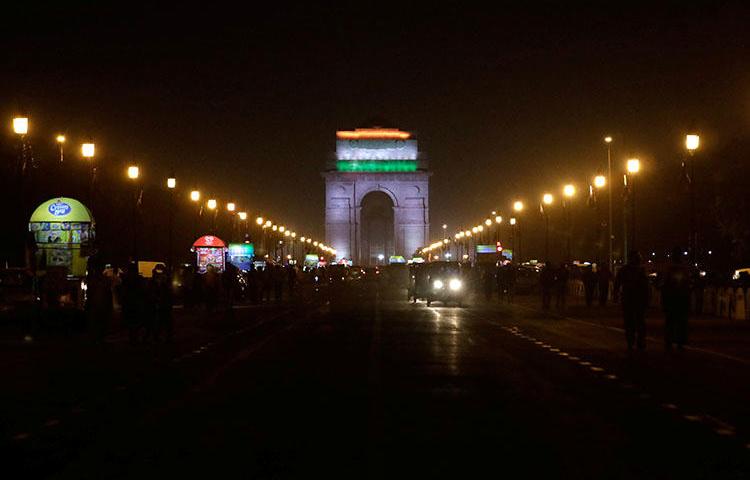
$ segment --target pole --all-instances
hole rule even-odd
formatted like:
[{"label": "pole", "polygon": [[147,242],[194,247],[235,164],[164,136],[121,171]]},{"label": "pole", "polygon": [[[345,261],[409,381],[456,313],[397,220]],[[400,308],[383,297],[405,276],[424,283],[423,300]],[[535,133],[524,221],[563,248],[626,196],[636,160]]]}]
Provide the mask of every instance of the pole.
[{"label": "pole", "polygon": [[696,216],[696,209],[695,164],[692,150],[689,151],[690,171],[690,178],[689,182],[690,194],[690,229],[689,246],[691,254],[691,264],[694,265],[697,263],[697,239]]},{"label": "pole", "polygon": [[571,220],[570,207],[567,201],[563,199],[563,208],[565,212],[566,234],[566,262],[569,263],[571,259]]},{"label": "pole", "polygon": [[630,248],[635,251],[636,248],[636,205],[635,188],[635,183],[633,177],[630,180],[631,213],[631,235]]},{"label": "pole", "polygon": [[132,205],[132,252],[133,262],[138,262],[137,225],[138,202],[139,192],[138,186],[137,182],[134,182],[133,198]]},{"label": "pole", "polygon": [[168,271],[171,272],[173,267],[173,239],[174,207],[174,193],[172,189],[170,189],[170,193],[168,219],[169,224],[168,241]]},{"label": "pole", "polygon": [[549,216],[545,209],[544,217],[545,215],[545,260],[544,258],[545,263],[549,262]]},{"label": "pole", "polygon": [[624,174],[623,178],[624,184],[623,209],[623,255],[624,263],[627,264],[628,262],[628,223],[627,219],[628,209],[628,205],[627,198],[629,194],[628,175]]},{"label": "pole", "polygon": [[608,235],[609,239],[608,246],[608,263],[610,272],[613,272],[613,213],[612,192],[613,188],[612,177],[611,152],[611,144],[607,142],[608,179]]}]

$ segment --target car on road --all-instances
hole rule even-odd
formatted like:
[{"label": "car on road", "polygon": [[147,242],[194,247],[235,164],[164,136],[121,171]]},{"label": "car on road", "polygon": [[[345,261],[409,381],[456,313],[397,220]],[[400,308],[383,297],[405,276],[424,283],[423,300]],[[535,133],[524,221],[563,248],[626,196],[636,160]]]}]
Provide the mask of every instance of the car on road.
[{"label": "car on road", "polygon": [[425,300],[428,306],[437,301],[446,305],[451,302],[461,307],[466,297],[466,292],[462,267],[458,262],[438,261],[419,265],[415,270],[412,296],[415,302],[419,299]]}]

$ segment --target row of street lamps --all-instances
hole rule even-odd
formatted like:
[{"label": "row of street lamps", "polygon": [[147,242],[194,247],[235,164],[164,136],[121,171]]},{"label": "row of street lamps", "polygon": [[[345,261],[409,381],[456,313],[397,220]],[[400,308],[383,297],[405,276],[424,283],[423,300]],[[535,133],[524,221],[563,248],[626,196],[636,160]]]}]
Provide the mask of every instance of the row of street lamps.
[{"label": "row of street lamps", "polygon": [[[274,253],[278,244],[284,245],[284,241],[291,242],[296,254],[295,242],[299,241],[305,252],[313,248],[318,254],[336,255],[336,250],[319,241],[307,236],[301,236],[297,240],[297,233],[284,225],[277,225],[274,221],[257,215],[255,222],[262,235],[265,250],[267,235],[274,243]],[[133,256],[136,260],[138,253],[138,239],[137,224],[138,208],[141,202],[142,188],[140,182],[142,172],[138,164],[129,164],[126,169],[126,176],[133,184],[132,220],[133,238]],[[23,174],[27,168],[27,159],[26,152],[28,148],[29,118],[24,116],[17,116],[12,119],[13,132],[20,137],[22,149],[20,170]],[[168,262],[171,268],[173,260],[173,241],[174,199],[178,181],[173,173],[166,180],[166,186],[170,194],[170,201],[168,211],[169,251]],[[88,201],[90,208],[94,209],[94,186],[96,179],[96,166],[95,162],[96,144],[90,139],[81,145],[81,155],[91,166],[90,192]],[[204,207],[213,214],[212,225],[212,233],[216,228],[216,218],[220,209],[217,198],[207,198],[205,203],[201,202],[202,192],[196,188],[189,192],[189,199],[198,206],[198,217],[202,218]],[[245,235],[248,231],[248,212],[240,210],[235,202],[230,201],[225,204],[226,211],[231,215],[232,232],[231,237],[235,234],[237,217],[245,226]],[[54,139],[58,145],[60,163],[64,162],[65,155],[64,146],[68,140],[64,134],[57,134]],[[292,253],[286,257],[292,259]]]},{"label": "row of street lamps", "polygon": [[[641,171],[641,161],[637,158],[626,159],[623,175],[623,187],[625,191],[624,229],[623,242],[624,261],[627,262],[627,251],[636,247],[636,225],[635,176]],[[464,247],[473,239],[483,238],[483,232],[496,225],[496,239],[499,239],[499,230],[504,218],[493,211],[494,220],[490,217],[470,229],[461,229],[454,234],[452,240],[446,233],[447,225],[442,225],[444,238],[420,249],[419,253],[427,255],[428,259],[439,258],[439,253],[445,250],[451,242]],[[697,231],[695,223],[696,209],[695,193],[694,154],[700,145],[700,137],[696,134],[688,134],[685,138],[685,146],[690,164],[688,178],[690,189],[690,235],[689,239],[692,261],[696,262],[697,240]],[[561,190],[566,239],[566,260],[571,261],[571,228],[570,205],[577,192],[576,186],[571,183],[563,185]],[[589,195],[595,198],[596,193],[612,183],[612,164],[611,145],[614,139],[607,135],[604,139],[607,150],[607,178],[602,174],[595,175],[589,185]],[[519,199],[512,202],[513,217],[509,221],[512,229],[513,257],[521,259],[516,247],[520,250],[519,219],[525,208],[524,202]],[[545,222],[545,260],[549,260],[549,209],[555,202],[555,195],[549,191],[541,195],[539,208]],[[612,188],[608,188],[608,263],[611,271],[613,267],[613,213]],[[463,259],[469,259],[468,250],[462,255]]]}]

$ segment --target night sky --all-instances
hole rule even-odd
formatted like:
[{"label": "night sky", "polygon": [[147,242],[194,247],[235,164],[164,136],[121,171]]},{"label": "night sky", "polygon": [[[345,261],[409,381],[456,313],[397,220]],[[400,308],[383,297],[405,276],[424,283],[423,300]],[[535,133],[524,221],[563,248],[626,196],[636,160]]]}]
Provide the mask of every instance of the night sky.
[{"label": "night sky", "polygon": [[[495,208],[506,212],[515,196],[536,203],[543,190],[558,193],[563,182],[574,180],[582,191],[593,174],[606,166],[605,133],[615,136],[614,158],[618,166],[629,156],[639,156],[644,164],[638,191],[642,240],[666,249],[676,238],[670,223],[682,198],[677,194],[684,133],[691,129],[701,132],[705,167],[732,138],[746,136],[750,125],[750,8],[739,2],[698,5],[688,1],[638,8],[612,1],[604,6],[503,6],[491,11],[462,2],[453,6],[356,3],[357,7],[325,8],[309,4],[236,10],[208,6],[138,7],[130,3],[106,6],[91,4],[4,8],[1,23],[0,114],[8,119],[20,108],[32,117],[34,142],[43,142],[61,129],[74,141],[92,134],[102,155],[119,162],[139,161],[147,181],[159,182],[173,167],[185,189],[193,185],[239,201],[247,210],[282,219],[301,232],[324,235],[324,185],[320,172],[335,150],[335,130],[363,126],[369,118],[380,117],[416,134],[434,172],[431,185],[431,225],[436,236],[443,222],[453,227],[479,221]],[[582,197],[578,217],[586,215]]]}]

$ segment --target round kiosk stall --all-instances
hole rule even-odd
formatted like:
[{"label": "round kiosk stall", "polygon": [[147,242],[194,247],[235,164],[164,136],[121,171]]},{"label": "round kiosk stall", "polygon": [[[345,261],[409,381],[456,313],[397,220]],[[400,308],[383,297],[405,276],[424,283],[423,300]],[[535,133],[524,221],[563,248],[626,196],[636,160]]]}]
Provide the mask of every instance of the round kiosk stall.
[{"label": "round kiosk stall", "polygon": [[196,253],[196,265],[199,273],[203,274],[207,272],[209,266],[213,266],[218,272],[223,272],[225,268],[226,254],[227,248],[225,242],[218,237],[211,235],[206,235],[197,239],[194,243],[191,250]]},{"label": "round kiosk stall", "polygon": [[35,254],[36,274],[40,279],[43,304],[48,307],[67,307],[82,308],[84,300],[82,279],[86,276],[87,259],[91,255],[95,233],[95,222],[89,209],[75,198],[58,197],[49,200],[38,206],[31,216],[29,223],[29,231],[33,235],[37,249]]}]

